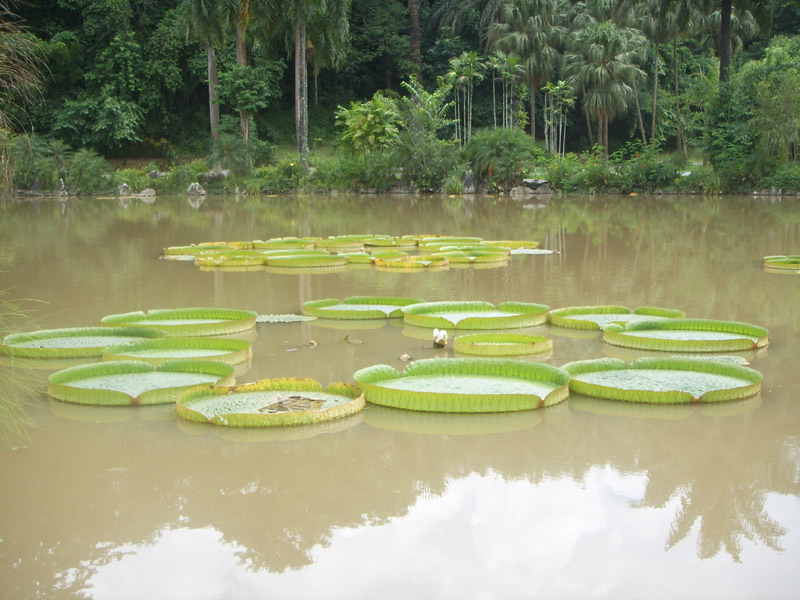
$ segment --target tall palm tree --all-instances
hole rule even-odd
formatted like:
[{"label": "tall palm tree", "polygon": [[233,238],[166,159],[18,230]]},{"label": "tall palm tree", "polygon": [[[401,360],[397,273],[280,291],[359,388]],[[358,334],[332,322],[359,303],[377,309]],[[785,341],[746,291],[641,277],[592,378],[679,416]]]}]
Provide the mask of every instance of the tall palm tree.
[{"label": "tall palm tree", "polygon": [[566,32],[565,28],[559,23],[560,16],[566,12],[566,4],[561,0],[510,0],[503,8],[500,22],[489,26],[489,38],[494,47],[520,57],[526,80],[530,89],[530,108],[531,136],[535,142],[536,136],[536,90],[548,82],[554,74],[560,55],[557,48]]},{"label": "tall palm tree", "polygon": [[307,49],[314,48],[316,65],[337,66],[344,57],[349,39],[349,24],[350,0],[286,0],[275,5],[280,14],[273,12],[277,21],[276,29],[284,31],[287,46],[291,40],[293,44],[295,79],[295,110],[297,147],[304,164],[309,151],[308,142],[308,88]]},{"label": "tall palm tree", "polygon": [[633,88],[638,78],[644,77],[644,72],[637,66],[645,56],[646,41],[637,30],[618,27],[610,21],[602,22],[590,22],[573,36],[571,51],[565,52],[562,73],[567,76],[567,82],[578,92],[582,93],[582,106],[586,114],[596,120],[598,141],[604,148],[605,154],[608,155],[608,125],[618,115],[626,111],[633,98]]},{"label": "tall palm tree", "polygon": [[732,15],[735,8],[741,11],[749,11],[762,29],[768,31],[772,13],[772,2],[768,0],[715,0],[711,2],[703,2],[709,9],[709,14],[718,10],[720,19],[719,34],[720,82],[728,81],[731,60],[732,46]]},{"label": "tall palm tree", "polygon": [[447,75],[452,81],[456,97],[455,107],[456,111],[456,133],[462,144],[466,144],[471,136],[472,126],[472,99],[475,82],[480,82],[483,78],[483,70],[484,66],[476,51],[465,51],[461,55],[450,60],[450,70]]},{"label": "tall palm tree", "polygon": [[223,37],[222,16],[219,2],[215,0],[184,0],[182,25],[187,39],[192,36],[202,45],[206,47],[209,106],[209,117],[212,140],[216,143],[219,138],[219,127],[220,117],[218,99],[218,73],[215,50],[215,44],[221,41]]}]

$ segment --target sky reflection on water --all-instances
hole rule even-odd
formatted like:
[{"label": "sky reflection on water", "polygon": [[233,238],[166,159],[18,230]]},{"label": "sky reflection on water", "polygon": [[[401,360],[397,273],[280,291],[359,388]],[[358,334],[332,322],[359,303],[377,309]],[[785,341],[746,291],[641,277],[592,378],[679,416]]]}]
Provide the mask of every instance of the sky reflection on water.
[{"label": "sky reflection on water", "polygon": [[[642,473],[621,473],[608,466],[595,466],[579,482],[567,476],[547,479],[537,484],[524,480],[507,480],[495,472],[448,479],[443,494],[432,494],[423,489],[407,513],[384,522],[332,529],[327,540],[310,548],[308,566],[276,572],[255,568],[247,556],[247,549],[212,527],[163,527],[148,544],[107,547],[104,557],[59,574],[65,588],[84,580],[83,594],[94,599],[183,598],[197,600],[220,598],[302,598],[321,597],[344,600],[358,598],[523,598],[527,597],[662,598],[678,597],[727,598],[789,598],[800,580],[789,556],[777,557],[758,544],[745,543],[746,566],[723,554],[701,563],[694,561],[697,531],[665,554],[662,542],[681,503],[676,496],[661,508],[634,508],[643,498],[648,476]],[[784,546],[798,547],[798,499],[774,494],[769,502],[771,515],[793,532],[782,540]],[[724,580],[706,577],[720,567],[730,571]],[[665,572],[681,574],[663,582]]]}]

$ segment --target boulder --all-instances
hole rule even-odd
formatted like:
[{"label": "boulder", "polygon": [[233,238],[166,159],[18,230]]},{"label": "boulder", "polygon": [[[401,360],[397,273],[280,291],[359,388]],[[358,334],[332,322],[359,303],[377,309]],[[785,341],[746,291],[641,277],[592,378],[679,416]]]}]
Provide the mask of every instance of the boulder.
[{"label": "boulder", "polygon": [[118,196],[130,196],[131,194],[131,190],[130,186],[126,183],[123,183],[118,186],[117,191]]},{"label": "boulder", "polygon": [[192,195],[205,195],[206,193],[205,189],[203,188],[201,184],[197,182],[193,182],[188,186],[187,190],[187,194]]},{"label": "boulder", "polygon": [[473,172],[472,170],[468,170],[465,174],[462,182],[464,194],[472,194],[476,193],[476,183]]}]

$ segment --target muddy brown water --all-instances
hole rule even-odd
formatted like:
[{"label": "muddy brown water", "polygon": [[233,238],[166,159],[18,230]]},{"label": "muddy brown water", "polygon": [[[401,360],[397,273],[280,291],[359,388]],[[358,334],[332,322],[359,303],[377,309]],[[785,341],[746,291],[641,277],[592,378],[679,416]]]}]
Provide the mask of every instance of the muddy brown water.
[{"label": "muddy brown water", "polygon": [[[451,415],[405,412],[368,405],[359,415],[322,425],[265,431],[226,430],[177,422],[172,407],[90,408],[50,400],[42,391],[47,375],[71,361],[35,364],[29,373],[36,388],[19,390],[28,420],[27,437],[0,438],[0,598],[644,598],[796,598],[800,584],[800,275],[766,272],[762,255],[800,253],[800,199],[584,197],[523,200],[400,197],[210,198],[198,205],[181,196],[152,202],[91,199],[5,201],[0,206],[0,290],[33,313],[41,328],[96,325],[104,315],[144,309],[207,306],[253,309],[261,314],[298,313],[305,300],[363,295],[411,296],[427,300],[530,301],[552,307],[605,304],[677,308],[691,316],[749,322],[769,328],[771,344],[759,352],[740,352],[764,377],[760,397],[716,406],[639,407],[575,396],[555,407],[513,414]],[[399,273],[360,267],[307,275],[260,269],[244,272],[202,271],[191,264],[159,260],[163,247],[207,241],[350,233],[441,234],[535,240],[555,255],[514,256],[508,266]],[[356,369],[383,362],[402,369],[401,357],[453,356],[452,348],[434,351],[426,333],[394,322],[317,322],[262,324],[241,338],[252,340],[253,360],[236,371],[240,384],[268,377],[304,376],[325,383],[349,380]],[[600,335],[541,327],[529,331],[554,339],[553,353],[536,359],[558,367],[572,360],[610,356],[631,359],[647,354],[603,345]],[[21,370],[3,363],[1,395],[10,399],[9,383]],[[4,432],[15,426],[6,410]]]}]

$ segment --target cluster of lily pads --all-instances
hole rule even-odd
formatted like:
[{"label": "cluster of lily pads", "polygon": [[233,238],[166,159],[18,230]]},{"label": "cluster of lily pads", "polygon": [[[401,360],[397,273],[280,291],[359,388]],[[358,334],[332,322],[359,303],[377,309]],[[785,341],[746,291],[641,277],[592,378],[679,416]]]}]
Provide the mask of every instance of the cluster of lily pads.
[{"label": "cluster of lily pads", "polygon": [[538,250],[539,242],[516,240],[485,240],[479,237],[416,235],[393,236],[365,234],[335,236],[326,238],[310,237],[289,237],[237,242],[206,242],[188,246],[175,246],[164,248],[163,259],[192,261],[199,267],[209,269],[238,269],[271,268],[282,271],[300,269],[317,271],[340,268],[350,265],[366,265],[382,269],[403,270],[433,269],[454,266],[505,266],[513,253],[551,253],[546,250]]},{"label": "cluster of lily pads", "polygon": [[[246,362],[252,357],[250,342],[230,338],[206,337],[237,333],[254,327],[258,316],[253,311],[207,308],[154,310],[105,316],[98,327],[55,329],[6,336],[0,345],[0,353],[23,359],[80,358],[102,357],[103,362],[75,366],[55,372],[48,379],[47,394],[58,400],[85,405],[118,406],[178,403],[180,416],[191,421],[203,420],[217,424],[262,426],[310,423],[341,417],[362,410],[365,398],[357,387],[346,384],[332,384],[323,393],[321,385],[309,379],[275,379],[234,387],[234,365]],[[285,321],[276,315],[274,321]]]},{"label": "cluster of lily pads", "polygon": [[102,357],[104,362],[67,368],[50,375],[47,392],[56,399],[82,404],[109,405],[175,403],[178,416],[186,420],[234,427],[294,425],[339,418],[360,411],[366,402],[390,407],[432,412],[493,413],[528,410],[558,404],[572,392],[605,399],[658,404],[717,402],[753,396],[760,391],[761,374],[729,360],[679,357],[641,358],[630,363],[616,359],[583,360],[557,367],[510,357],[551,352],[553,341],[544,336],[484,331],[523,328],[549,323],[554,327],[602,330],[605,343],[636,349],[687,352],[724,352],[766,347],[768,330],[750,324],[706,319],[687,319],[682,311],[652,307],[594,306],[551,309],[546,305],[518,302],[426,302],[413,298],[358,296],[305,302],[303,313],[321,319],[402,319],[411,328],[439,332],[438,328],[458,330],[454,343],[456,352],[482,358],[441,358],[413,361],[401,372],[389,365],[376,365],[354,372],[355,384],[335,383],[325,388],[309,379],[270,379],[235,387],[232,367],[251,358],[249,342],[208,336],[236,333],[254,327],[258,316],[252,311],[204,308],[136,312],[103,317],[100,327],[51,330],[5,336],[0,352],[21,358]]}]

